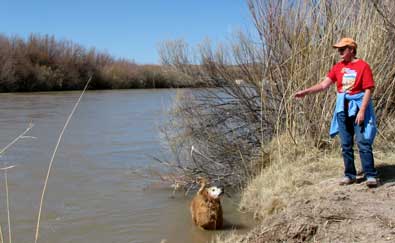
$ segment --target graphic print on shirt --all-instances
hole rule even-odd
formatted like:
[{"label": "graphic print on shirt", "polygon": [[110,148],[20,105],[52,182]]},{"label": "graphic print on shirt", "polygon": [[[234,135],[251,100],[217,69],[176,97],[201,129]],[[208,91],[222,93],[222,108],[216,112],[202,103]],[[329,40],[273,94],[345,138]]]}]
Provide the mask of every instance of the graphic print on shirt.
[{"label": "graphic print on shirt", "polygon": [[356,80],[357,74],[357,72],[356,71],[349,68],[343,68],[342,71],[342,73],[344,73],[342,81],[342,92],[346,92],[352,89]]}]

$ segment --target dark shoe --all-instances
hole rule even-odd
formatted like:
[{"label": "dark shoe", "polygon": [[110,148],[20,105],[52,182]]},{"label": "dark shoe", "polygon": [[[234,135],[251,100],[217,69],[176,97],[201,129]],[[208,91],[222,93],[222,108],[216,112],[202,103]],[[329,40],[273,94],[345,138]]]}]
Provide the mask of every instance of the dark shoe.
[{"label": "dark shoe", "polygon": [[368,177],[366,181],[366,185],[370,188],[374,188],[378,186],[378,180],[376,178],[372,177]]},{"label": "dark shoe", "polygon": [[352,184],[356,182],[356,179],[352,179],[346,176],[344,177],[340,180],[339,185],[348,185]]}]

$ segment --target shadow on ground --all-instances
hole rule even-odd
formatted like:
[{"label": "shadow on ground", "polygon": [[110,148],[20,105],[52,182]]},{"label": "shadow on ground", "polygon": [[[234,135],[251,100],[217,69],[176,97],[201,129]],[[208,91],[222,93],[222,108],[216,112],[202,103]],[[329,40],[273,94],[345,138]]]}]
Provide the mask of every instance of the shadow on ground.
[{"label": "shadow on ground", "polygon": [[234,223],[224,220],[224,223],[222,228],[220,229],[225,231],[232,230],[241,230],[248,229],[248,227],[246,225]]},{"label": "shadow on ground", "polygon": [[391,164],[380,164],[382,165],[378,165],[376,168],[379,174],[379,177],[381,181],[383,184],[391,182],[395,182],[395,165]]}]

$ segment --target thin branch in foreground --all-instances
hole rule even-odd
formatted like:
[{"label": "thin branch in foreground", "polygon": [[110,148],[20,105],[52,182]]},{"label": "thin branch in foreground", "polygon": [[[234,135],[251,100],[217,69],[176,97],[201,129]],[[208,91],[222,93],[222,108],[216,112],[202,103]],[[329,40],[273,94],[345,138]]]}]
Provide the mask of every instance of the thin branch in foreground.
[{"label": "thin branch in foreground", "polygon": [[64,133],[71,119],[81,100],[92,78],[92,75],[88,80],[79,98],[73,108],[65,123],[65,124],[60,134],[56,145],[51,158],[47,172],[47,173],[44,184],[40,201],[39,211],[38,216],[36,228],[35,239],[35,243],[37,243],[39,235],[39,231],[41,215],[43,206],[44,198],[49,178],[53,163],[55,156],[61,141]]},{"label": "thin branch in foreground", "polygon": [[13,165],[9,166],[0,168],[0,170],[6,170],[16,167],[15,165]]},{"label": "thin branch in foreground", "polygon": [[4,243],[2,230],[1,224],[0,226],[0,243]]},{"label": "thin branch in foreground", "polygon": [[[0,168],[0,170],[4,171],[5,182],[6,196],[7,217],[8,227],[8,233],[9,243],[12,243],[12,235],[11,226],[10,213],[9,194],[8,180],[7,173],[8,170],[15,167],[16,166],[13,165],[9,166]],[[0,242],[3,243],[4,241],[3,237],[2,228],[0,224]]]},{"label": "thin branch in foreground", "polygon": [[[10,211],[8,183],[7,170],[15,167],[15,165],[14,165],[9,166],[0,168],[0,170],[3,170],[4,172],[5,179],[6,195],[7,215],[8,227],[8,233],[9,243],[12,243],[12,233],[11,228]],[[34,124],[33,123],[29,123],[28,127],[26,128],[24,132],[23,132],[8,144],[2,149],[0,151],[0,156],[17,142],[21,139],[29,137],[24,135],[33,128]],[[0,239],[1,243],[5,242],[4,241],[1,224],[0,226]]]},{"label": "thin branch in foreground", "polygon": [[32,129],[34,125],[33,123],[29,123],[29,124],[25,131],[23,132],[11,142],[7,145],[1,150],[0,151],[0,156],[8,149],[19,140],[22,138],[26,138],[25,134]]},{"label": "thin branch in foreground", "polygon": [[13,168],[13,166],[10,166],[5,169],[4,170],[5,181],[6,195],[6,200],[7,212],[8,230],[9,243],[12,243],[11,223],[10,216],[9,198],[8,181],[7,173],[8,169]]}]

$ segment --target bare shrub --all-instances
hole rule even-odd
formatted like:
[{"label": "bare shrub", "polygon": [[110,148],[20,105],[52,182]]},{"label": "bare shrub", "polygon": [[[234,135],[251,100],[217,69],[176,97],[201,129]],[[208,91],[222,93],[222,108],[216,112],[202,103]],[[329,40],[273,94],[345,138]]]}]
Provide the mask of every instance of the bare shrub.
[{"label": "bare shrub", "polygon": [[[221,181],[227,185],[236,186],[242,185],[249,178],[255,174],[257,166],[255,162],[261,163],[255,158],[261,155],[261,149],[262,139],[270,136],[274,133],[274,129],[267,125],[277,119],[270,113],[275,111],[275,103],[274,99],[269,100],[266,107],[268,114],[261,118],[260,92],[259,83],[259,73],[256,66],[247,64],[237,66],[236,61],[241,62],[241,51],[234,46],[218,46],[215,50],[207,40],[198,47],[200,63],[189,63],[178,68],[179,63],[173,64],[168,68],[175,68],[196,79],[200,82],[206,82],[207,86],[217,88],[209,88],[190,91],[180,91],[177,103],[172,113],[173,120],[164,131],[168,139],[172,149],[177,159],[177,166],[185,169],[192,177],[198,175]],[[160,54],[182,55],[187,52],[177,48],[173,54],[170,49]],[[236,60],[231,54],[233,48],[240,53]],[[173,57],[163,57],[163,60],[180,59]],[[255,77],[251,81],[242,77]],[[238,77],[237,81],[233,77]]]}]

